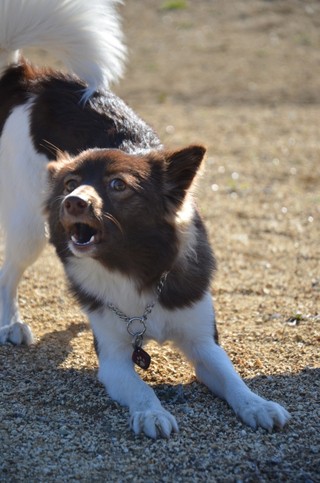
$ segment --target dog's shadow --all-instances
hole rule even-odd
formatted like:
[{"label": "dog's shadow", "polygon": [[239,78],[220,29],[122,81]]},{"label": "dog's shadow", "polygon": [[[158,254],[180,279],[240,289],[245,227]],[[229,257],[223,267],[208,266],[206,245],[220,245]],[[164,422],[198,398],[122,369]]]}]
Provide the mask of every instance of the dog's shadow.
[{"label": "dog's shadow", "polygon": [[[31,347],[4,347],[0,352],[0,364],[2,359],[5,363],[0,374],[0,391],[2,385],[13,394],[25,405],[29,406],[31,410],[37,411],[41,408],[50,409],[49,414],[53,411],[62,412],[71,411],[96,420],[101,419],[103,414],[106,419],[111,411],[115,417],[119,411],[119,421],[123,416],[123,409],[108,396],[97,378],[98,359],[92,360],[90,369],[84,365],[85,359],[74,368],[65,366],[65,362],[73,350],[72,340],[80,334],[88,334],[90,349],[94,353],[91,331],[85,323],[74,323],[65,330],[51,332],[42,337],[38,343]],[[151,384],[160,399],[168,409],[179,415],[192,415],[192,409],[197,403],[210,408],[218,413],[222,412],[224,417],[233,415],[225,403],[212,396],[208,389],[194,379],[186,383]],[[277,400],[285,405],[291,412],[295,409],[289,395],[297,392],[297,387],[302,390],[305,398],[312,397],[312,389],[316,380],[320,380],[320,369],[312,369],[308,368],[297,374],[287,375],[260,376],[245,380],[250,388],[265,398]]]},{"label": "dog's shadow", "polygon": [[88,338],[91,332],[89,326],[85,323],[73,323],[64,330],[58,330],[45,334],[33,347],[33,358],[43,361],[43,356],[50,355],[50,358],[47,357],[47,361],[50,362],[50,366],[54,365],[58,368],[67,358],[74,348],[71,343],[79,334],[84,332],[88,333]]}]

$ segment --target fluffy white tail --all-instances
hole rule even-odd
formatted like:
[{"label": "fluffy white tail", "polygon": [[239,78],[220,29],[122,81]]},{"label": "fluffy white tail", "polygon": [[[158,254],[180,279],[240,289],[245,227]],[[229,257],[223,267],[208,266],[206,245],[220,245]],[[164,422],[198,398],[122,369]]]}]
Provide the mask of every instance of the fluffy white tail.
[{"label": "fluffy white tail", "polygon": [[122,42],[122,35],[118,18],[115,11],[115,5],[120,0],[0,0],[0,67],[12,60],[15,52],[25,47],[35,46],[44,49],[63,62],[65,66],[88,84],[86,94],[87,98],[94,90],[115,80],[121,76],[125,55],[125,48]]}]

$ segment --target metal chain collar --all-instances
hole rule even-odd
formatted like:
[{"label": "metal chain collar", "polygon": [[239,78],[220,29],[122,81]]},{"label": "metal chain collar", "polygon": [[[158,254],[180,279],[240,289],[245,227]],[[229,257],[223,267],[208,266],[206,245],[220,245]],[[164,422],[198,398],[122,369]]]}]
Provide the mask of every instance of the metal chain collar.
[{"label": "metal chain collar", "polygon": [[[145,311],[142,316],[136,316],[130,317],[123,313],[118,307],[108,301],[105,306],[109,309],[121,319],[127,323],[127,330],[129,334],[133,337],[133,347],[142,347],[143,337],[146,331],[146,322],[162,292],[168,273],[169,272],[164,272],[161,277],[159,282],[156,288],[157,296],[155,300],[151,303],[146,305]],[[133,330],[133,324],[138,322],[140,325],[140,330]]]}]

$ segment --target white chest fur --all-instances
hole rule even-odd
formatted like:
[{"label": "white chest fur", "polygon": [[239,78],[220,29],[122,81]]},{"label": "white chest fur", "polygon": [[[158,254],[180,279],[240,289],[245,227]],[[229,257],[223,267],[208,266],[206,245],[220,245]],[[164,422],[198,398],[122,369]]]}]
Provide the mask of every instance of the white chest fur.
[{"label": "white chest fur", "polygon": [[[157,294],[151,291],[140,294],[131,279],[116,272],[110,272],[98,262],[90,258],[72,258],[67,263],[66,270],[69,276],[88,294],[99,300],[105,307],[96,312],[87,312],[95,334],[103,332],[105,337],[111,337],[111,332],[119,341],[120,339],[125,343],[131,343],[131,338],[127,331],[127,323],[112,311],[106,308],[106,303],[112,303],[129,317],[138,317],[143,315],[147,305],[153,302],[156,302],[146,322],[145,340],[151,339],[161,343],[168,340],[182,339],[185,331],[191,335],[193,331],[212,332],[212,323],[214,316],[211,297],[208,293],[198,302],[187,308],[171,310],[164,309],[157,300]],[[203,322],[207,320],[211,321],[209,325]]]}]

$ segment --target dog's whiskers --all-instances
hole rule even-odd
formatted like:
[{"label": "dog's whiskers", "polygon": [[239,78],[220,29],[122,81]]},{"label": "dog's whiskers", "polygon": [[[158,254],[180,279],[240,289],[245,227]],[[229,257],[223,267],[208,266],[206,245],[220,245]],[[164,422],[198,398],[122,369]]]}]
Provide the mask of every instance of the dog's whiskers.
[{"label": "dog's whiskers", "polygon": [[53,200],[52,204],[55,204],[64,200],[65,196],[64,195],[60,195],[55,198]]},{"label": "dog's whiskers", "polygon": [[103,221],[103,219],[107,219],[111,221],[115,224],[122,234],[124,233],[122,227],[120,223],[114,216],[109,213],[103,213],[100,218],[102,219],[99,221]]},{"label": "dog's whiskers", "polygon": [[41,142],[40,145],[40,146],[48,150],[51,154],[57,158],[63,156],[64,152],[59,148],[55,145],[49,141],[44,139],[42,144]]}]

